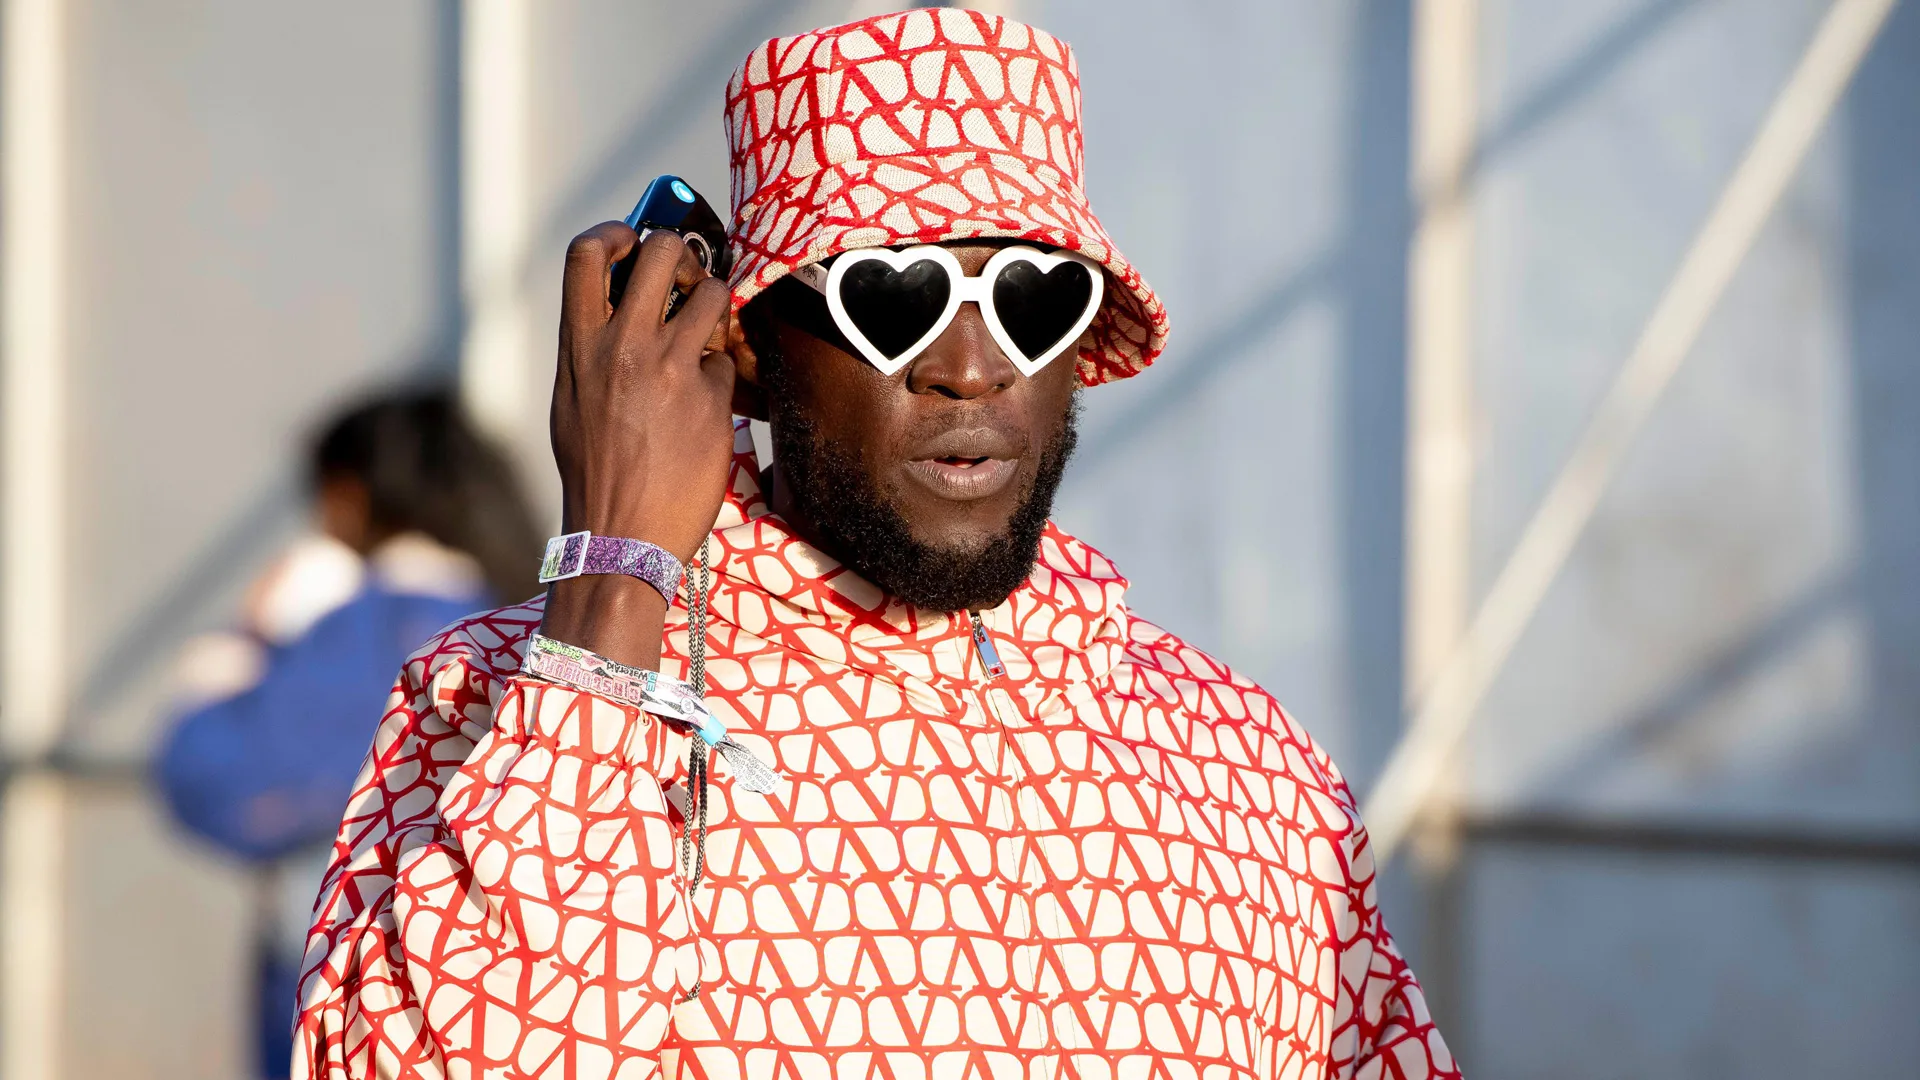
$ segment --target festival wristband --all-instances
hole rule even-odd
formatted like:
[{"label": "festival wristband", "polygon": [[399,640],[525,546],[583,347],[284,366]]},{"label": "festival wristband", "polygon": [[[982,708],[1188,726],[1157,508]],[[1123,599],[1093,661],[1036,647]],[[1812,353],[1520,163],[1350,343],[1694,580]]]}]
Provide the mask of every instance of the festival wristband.
[{"label": "festival wristband", "polygon": [[711,711],[688,683],[655,671],[624,665],[598,654],[536,633],[531,637],[521,671],[542,680],[625,702],[690,730],[727,759],[739,787],[762,794],[772,793],[779,777],[767,764],[727,733],[724,722]]},{"label": "festival wristband", "polygon": [[596,535],[586,530],[550,538],[545,549],[538,580],[543,584],[583,575],[616,574],[632,576],[653,586],[671,604],[677,595],[684,575],[684,568],[678,559],[659,546],[641,540]]}]

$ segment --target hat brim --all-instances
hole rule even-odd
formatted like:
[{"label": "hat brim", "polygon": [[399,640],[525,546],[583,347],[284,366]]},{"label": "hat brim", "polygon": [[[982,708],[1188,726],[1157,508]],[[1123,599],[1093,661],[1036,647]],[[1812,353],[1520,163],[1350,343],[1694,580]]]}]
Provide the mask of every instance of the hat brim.
[{"label": "hat brim", "polygon": [[758,193],[740,212],[733,228],[734,265],[730,280],[736,309],[798,267],[818,263],[846,250],[975,239],[1019,239],[1081,253],[1101,264],[1110,275],[1104,303],[1078,345],[1077,368],[1081,382],[1090,386],[1134,375],[1151,364],[1163,349],[1168,330],[1167,314],[1157,295],[1111,241],[1077,186],[1055,171],[1008,155],[969,153],[949,155],[917,155],[867,159],[826,167],[792,183]]}]

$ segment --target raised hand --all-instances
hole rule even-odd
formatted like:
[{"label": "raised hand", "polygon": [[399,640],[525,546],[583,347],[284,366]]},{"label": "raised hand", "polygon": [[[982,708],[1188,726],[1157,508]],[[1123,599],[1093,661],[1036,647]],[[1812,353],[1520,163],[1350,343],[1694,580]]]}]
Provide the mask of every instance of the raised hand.
[{"label": "raised hand", "polygon": [[[564,529],[647,540],[689,563],[714,523],[726,488],[732,445],[733,359],[724,352],[730,296],[724,282],[708,276],[678,236],[655,232],[634,253],[637,235],[624,224],[608,221],[574,238],[567,251],[556,379],[551,416],[552,443],[562,482]],[[556,582],[550,589],[543,632],[634,666],[657,667],[666,603],[643,582],[617,575],[595,575]],[[611,266],[631,253],[636,257],[632,276],[617,310],[607,302]],[[688,296],[671,319],[664,318],[671,288]]]}]

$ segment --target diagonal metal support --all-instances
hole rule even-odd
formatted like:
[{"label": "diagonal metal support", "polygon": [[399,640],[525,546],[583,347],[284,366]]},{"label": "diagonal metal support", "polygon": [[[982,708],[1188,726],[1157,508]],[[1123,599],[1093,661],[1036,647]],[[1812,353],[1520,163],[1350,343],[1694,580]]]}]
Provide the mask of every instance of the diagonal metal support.
[{"label": "diagonal metal support", "polygon": [[1563,468],[1555,478],[1462,638],[1429,685],[1422,688],[1406,732],[1393,752],[1364,808],[1376,864],[1385,864],[1402,844],[1492,685],[1593,514],[1605,488],[1702,329],[1893,8],[1895,0],[1836,0],[1774,103],[1651,314],[1635,346]]}]

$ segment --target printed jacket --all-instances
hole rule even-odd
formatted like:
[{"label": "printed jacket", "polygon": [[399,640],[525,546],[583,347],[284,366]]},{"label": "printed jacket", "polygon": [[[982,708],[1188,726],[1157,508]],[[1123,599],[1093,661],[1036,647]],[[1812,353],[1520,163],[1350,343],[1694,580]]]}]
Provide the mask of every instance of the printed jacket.
[{"label": "printed jacket", "polygon": [[[960,1077],[1455,1077],[1458,1072],[1381,920],[1366,837],[1343,779],[1307,734],[1263,690],[1124,607],[1125,579],[1094,550],[1050,526],[1029,583],[982,618],[1007,674],[986,679],[968,618],[906,608],[786,531],[759,498],[751,447],[742,424],[730,495],[716,530],[708,699],[733,733],[785,774],[771,797],[731,789],[725,763],[715,759],[707,879],[689,897],[676,849],[682,823],[665,790],[685,783],[686,737],[630,706],[517,674],[539,602],[472,616],[444,630],[405,664],[346,812],[308,938],[294,1076],[319,1078]],[[686,612],[675,606],[662,668],[685,674]]]}]

